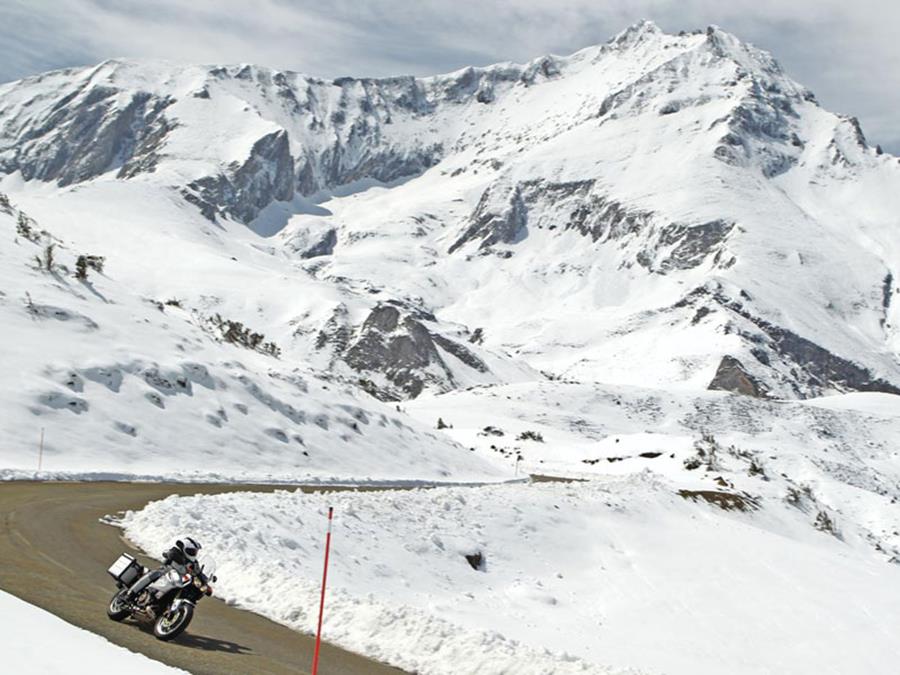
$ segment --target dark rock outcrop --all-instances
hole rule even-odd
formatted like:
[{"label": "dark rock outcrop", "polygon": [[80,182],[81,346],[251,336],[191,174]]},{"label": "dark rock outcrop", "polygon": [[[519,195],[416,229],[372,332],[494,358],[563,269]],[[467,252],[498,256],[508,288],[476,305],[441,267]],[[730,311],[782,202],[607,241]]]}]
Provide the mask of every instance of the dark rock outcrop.
[{"label": "dark rock outcrop", "polygon": [[317,239],[311,242],[308,248],[300,253],[300,257],[306,259],[328,255],[332,254],[337,243],[337,234],[335,228],[329,228]]},{"label": "dark rock outcrop", "polygon": [[[765,366],[766,377],[757,376],[757,386],[763,390],[779,390],[804,398],[819,396],[838,391],[863,391],[887,393],[900,395],[900,386],[877,376],[865,366],[833,353],[812,341],[762,318],[751,311],[745,302],[728,296],[721,288],[714,284],[695,289],[674,305],[674,309],[716,305],[735,318],[726,325],[726,331],[741,336],[750,346],[750,352],[759,363]],[[726,373],[734,369],[726,367]],[[745,301],[749,296],[743,294]]]},{"label": "dark rock outcrop", "polygon": [[722,359],[714,377],[708,386],[708,390],[721,390],[756,397],[761,397],[765,396],[765,391],[755,379],[748,374],[739,360],[726,354]]},{"label": "dark rock outcrop", "polygon": [[484,193],[469,220],[470,224],[460,236],[450,247],[448,252],[452,253],[468,242],[480,239],[479,249],[484,250],[498,243],[514,243],[527,223],[527,211],[518,185],[511,189],[505,199],[505,204],[498,211],[494,203],[496,199],[495,192],[503,188],[491,186]]},{"label": "dark rock outcrop", "polygon": [[126,104],[120,103],[121,91],[108,86],[80,87],[57,101],[46,118],[33,121],[12,138],[12,147],[1,147],[0,172],[9,173],[21,171],[24,180],[56,181],[61,187],[84,181],[116,169],[122,177],[129,176],[136,166],[142,166],[144,171],[153,171],[165,136],[174,125],[164,117],[164,112],[176,100],[170,97],[158,97],[146,92],[134,92]]},{"label": "dark rock outcrop", "polygon": [[671,247],[669,253],[660,261],[659,266],[660,271],[681,270],[691,269],[697,267],[709,256],[717,252],[735,226],[734,222],[728,222],[721,219],[695,225],[688,225],[676,223],[665,228],[660,235],[659,242],[660,247]]},{"label": "dark rock outcrop", "polygon": [[183,192],[186,199],[198,205],[205,216],[213,220],[217,213],[227,214],[242,222],[249,222],[257,216],[260,210],[275,200],[284,201],[290,200],[294,193],[294,180],[293,165],[287,132],[280,130],[262,137],[254,144],[249,157],[243,164],[233,163],[228,172],[199,179],[189,184]]},{"label": "dark rock outcrop", "polygon": [[369,393],[383,400],[401,400],[417,397],[429,384],[443,391],[455,387],[453,372],[442,352],[452,355],[468,367],[480,373],[489,372],[486,364],[469,349],[426,325],[434,323],[434,317],[430,314],[389,302],[376,305],[360,327],[349,328],[337,318],[320,331],[316,344],[318,349],[331,349],[334,361],[341,361],[365,379]]},{"label": "dark rock outcrop", "polygon": [[624,242],[639,238],[633,260],[652,272],[664,274],[672,271],[692,269],[709,259],[725,268],[734,261],[722,257],[724,244],[736,223],[719,219],[697,224],[663,221],[653,212],[628,206],[603,194],[596,193],[594,180],[559,182],[532,180],[510,185],[502,181],[491,185],[484,191],[465,228],[447,251],[451,254],[470,243],[478,242],[478,252],[489,252],[499,244],[514,244],[526,237],[530,228],[557,230],[575,230],[595,243]]}]

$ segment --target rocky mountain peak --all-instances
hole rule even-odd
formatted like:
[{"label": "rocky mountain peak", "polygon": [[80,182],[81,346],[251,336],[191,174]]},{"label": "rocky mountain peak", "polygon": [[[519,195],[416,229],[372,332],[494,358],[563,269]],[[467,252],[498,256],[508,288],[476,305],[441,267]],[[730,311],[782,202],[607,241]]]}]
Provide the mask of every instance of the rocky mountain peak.
[{"label": "rocky mountain peak", "polygon": [[631,47],[638,43],[652,38],[655,36],[663,35],[663,31],[652,21],[647,19],[643,19],[631,25],[610,39],[609,44],[621,47]]}]

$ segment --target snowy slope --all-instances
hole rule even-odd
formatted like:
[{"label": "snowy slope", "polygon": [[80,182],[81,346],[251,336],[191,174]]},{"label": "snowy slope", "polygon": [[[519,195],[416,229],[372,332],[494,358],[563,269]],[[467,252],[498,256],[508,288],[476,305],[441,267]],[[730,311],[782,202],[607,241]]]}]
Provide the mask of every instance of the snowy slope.
[{"label": "snowy slope", "polygon": [[900,512],[895,506],[900,497],[900,452],[895,441],[900,427],[900,407],[892,394],[854,394],[797,402],[762,401],[715,391],[692,395],[664,390],[550,382],[541,384],[476,389],[417,400],[406,407],[411,415],[425,423],[443,419],[446,433],[481,456],[497,458],[524,473],[590,478],[613,475],[627,476],[649,470],[675,484],[702,490],[720,490],[723,486],[758,497],[764,494],[778,500],[792,494],[811,526],[827,516],[844,539],[852,539],[892,564],[900,561]]},{"label": "snowy slope", "polygon": [[69,624],[55,616],[0,590],[0,649],[4,671],[25,675],[66,675],[73,672],[73,663],[81,663],[99,675],[117,675],[126,672],[136,675],[159,675],[181,673],[186,671],[169,667],[110,643],[104,639]]},{"label": "snowy slope", "polygon": [[[242,494],[166,499],[125,518],[127,535],[153,551],[184,528],[197,532],[222,563],[219,590],[237,603],[307,632],[315,627],[325,507],[335,505],[336,516],[325,633],[331,640],[423,674],[619,672],[619,667],[672,675],[732,673],[894,673],[900,652],[892,637],[900,623],[897,566],[881,563],[871,552],[811,527],[800,509],[766,496],[757,512],[726,511],[678,496],[669,484],[647,472],[616,481],[422,490],[404,493]],[[465,555],[482,554],[479,570],[473,569]]]},{"label": "snowy slope", "polygon": [[[72,219],[64,238],[48,233],[37,243],[15,233],[20,212],[10,206],[0,219],[7,243],[0,250],[0,310],[6,338],[0,360],[0,407],[3,411],[4,442],[0,450],[0,465],[7,476],[31,476],[38,467],[40,433],[44,430],[42,475],[239,480],[465,481],[503,478],[509,472],[470,456],[469,452],[359,391],[323,379],[303,364],[225,341],[223,331],[209,320],[217,313],[232,317],[219,297],[229,295],[234,303],[252,302],[242,290],[284,284],[280,271],[252,265],[253,249],[238,242],[211,247],[199,242],[202,232],[173,246],[171,230],[189,231],[201,217],[170,203],[166,231],[141,233],[149,224],[139,217],[119,225],[122,241],[108,234],[118,214],[155,200],[159,194],[146,189],[131,191],[132,201],[107,203],[108,212],[89,202],[90,211],[67,210],[59,219]],[[106,255],[103,274],[90,269],[87,282],[73,277],[74,262],[82,252]],[[39,268],[36,259],[45,256],[48,241],[54,243],[54,271]],[[283,292],[315,293],[316,284],[299,280]],[[146,271],[164,257],[173,265],[157,277]],[[246,267],[235,265],[228,252],[251,258]],[[25,220],[35,232],[41,225]],[[207,276],[220,280],[204,286]],[[159,218],[159,207],[148,218]]]}]

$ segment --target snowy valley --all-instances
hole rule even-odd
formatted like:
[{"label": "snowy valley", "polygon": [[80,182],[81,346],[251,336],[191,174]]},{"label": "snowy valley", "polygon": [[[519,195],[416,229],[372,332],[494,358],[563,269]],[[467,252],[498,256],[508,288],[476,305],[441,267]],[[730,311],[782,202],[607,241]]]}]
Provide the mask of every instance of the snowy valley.
[{"label": "snowy valley", "polygon": [[828,112],[768,54],[716,27],[672,36],[644,21],[582,52],[423,77],[326,80],[247,64],[202,66],[123,60],[57,71],[0,86],[0,318],[3,324],[0,477],[433,486],[427,489],[331,495],[286,492],[169,498],[123,516],[127,537],[151,552],[186,530],[196,531],[221,561],[222,592],[229,600],[303,632],[313,630],[324,509],[337,506],[331,639],[346,648],[421,673],[893,673],[900,570],[900,160],[868,144],[856,119]]}]

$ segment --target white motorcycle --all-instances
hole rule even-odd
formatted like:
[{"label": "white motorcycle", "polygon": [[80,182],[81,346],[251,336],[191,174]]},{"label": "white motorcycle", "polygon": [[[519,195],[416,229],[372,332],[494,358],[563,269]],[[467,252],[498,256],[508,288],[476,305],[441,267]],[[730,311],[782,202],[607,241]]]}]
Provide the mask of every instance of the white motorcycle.
[{"label": "white motorcycle", "polygon": [[156,638],[165,641],[172,640],[184,631],[192,619],[197,602],[204,596],[211,596],[213,592],[212,583],[216,581],[214,560],[208,558],[185,566],[185,574],[167,566],[160,568],[158,577],[133,598],[129,598],[129,591],[148,571],[133,557],[125,553],[118,558],[108,571],[115,580],[119,589],[107,606],[107,615],[111,620],[122,621],[129,617],[154,621],[153,631]]}]

